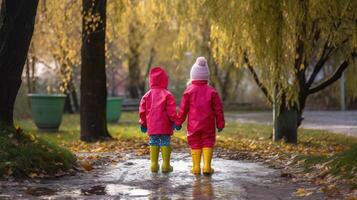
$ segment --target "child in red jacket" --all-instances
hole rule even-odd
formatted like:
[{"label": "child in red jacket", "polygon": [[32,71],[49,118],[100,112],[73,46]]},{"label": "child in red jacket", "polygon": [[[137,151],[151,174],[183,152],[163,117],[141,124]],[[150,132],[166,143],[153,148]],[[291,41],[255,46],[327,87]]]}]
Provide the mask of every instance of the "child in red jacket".
[{"label": "child in red jacket", "polygon": [[164,69],[160,67],[151,68],[149,80],[150,89],[142,98],[140,103],[139,112],[141,131],[144,133],[148,132],[150,149],[151,171],[157,173],[159,169],[158,158],[160,150],[161,150],[163,161],[161,168],[162,172],[169,172],[173,170],[172,166],[170,164],[170,157],[171,151],[170,142],[170,138],[173,133],[173,126],[176,119],[176,104],[173,95],[167,90],[169,78]]},{"label": "child in red jacket", "polygon": [[178,128],[185,120],[188,114],[187,136],[187,140],[191,150],[193,164],[192,173],[197,174],[201,173],[200,163],[201,159],[201,154],[203,154],[204,165],[202,170],[204,174],[211,174],[215,171],[211,167],[211,162],[216,136],[216,127],[219,132],[223,130],[225,123],[222,103],[220,98],[215,89],[208,85],[209,71],[206,59],[203,57],[198,57],[194,65],[192,66],[190,75],[191,83],[184,92],[179,110],[176,124]]}]

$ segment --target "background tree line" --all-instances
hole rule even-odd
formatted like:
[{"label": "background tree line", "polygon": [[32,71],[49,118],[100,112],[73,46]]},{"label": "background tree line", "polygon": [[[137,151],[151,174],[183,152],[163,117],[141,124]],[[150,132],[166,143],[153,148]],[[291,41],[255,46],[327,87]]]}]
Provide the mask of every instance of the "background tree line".
[{"label": "background tree line", "polygon": [[[164,65],[171,76],[171,88],[178,96],[185,87],[192,59],[200,54],[208,58],[211,73],[210,84],[217,88],[226,102],[235,101],[237,97],[237,90],[248,73],[273,109],[275,115],[274,136],[276,140],[284,138],[289,142],[296,142],[297,138],[296,130],[303,121],[303,113],[308,97],[330,86],[338,80],[346,70],[346,89],[352,101],[356,99],[356,79],[354,75],[356,71],[356,1],[342,1],[334,0],[327,2],[321,0],[267,1],[214,1],[210,0],[184,1],[130,0],[112,1],[52,1],[40,0],[36,18],[27,24],[35,25],[32,44],[26,47],[32,33],[29,28],[22,54],[27,55],[25,75],[29,92],[47,91],[67,94],[67,111],[74,112],[80,110],[83,119],[87,118],[87,124],[97,124],[100,128],[93,132],[107,136],[106,123],[103,118],[106,95],[118,95],[113,87],[123,85],[126,97],[139,98],[145,92],[147,76],[151,65]],[[53,72],[56,78],[47,80],[45,88],[38,88],[37,72],[46,68]],[[5,8],[12,5],[5,0],[2,3],[2,19],[6,19],[6,15],[18,17],[18,13]],[[4,48],[10,40],[6,27],[9,22],[5,20],[1,27],[3,37],[1,41]],[[12,91],[16,95],[23,66],[22,62],[17,64],[17,86]],[[31,1],[33,6],[31,16],[36,11],[37,1]],[[6,80],[1,86],[5,92],[10,82]],[[85,96],[97,91],[101,91],[100,95],[93,97]],[[1,48],[2,56],[6,56],[9,49]],[[89,102],[78,103],[84,97]],[[13,94],[10,99],[2,102],[15,100]],[[3,69],[8,69],[7,65],[2,63]],[[95,111],[101,114],[94,116]],[[12,110],[12,105],[6,106]]]}]

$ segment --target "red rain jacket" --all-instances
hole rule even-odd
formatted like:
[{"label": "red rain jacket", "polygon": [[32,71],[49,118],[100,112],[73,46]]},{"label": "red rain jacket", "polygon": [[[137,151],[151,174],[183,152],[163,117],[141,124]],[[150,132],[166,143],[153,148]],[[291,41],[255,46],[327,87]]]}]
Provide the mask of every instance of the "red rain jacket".
[{"label": "red rain jacket", "polygon": [[142,98],[140,103],[139,112],[139,116],[140,118],[139,123],[143,126],[148,128],[148,135],[173,135],[173,128],[172,126],[176,120],[176,105],[175,100],[172,94],[167,90],[169,78],[165,70],[160,67],[151,68],[149,80],[150,84],[150,89]]},{"label": "red rain jacket", "polygon": [[181,125],[185,121],[187,113],[188,115],[187,135],[189,136],[193,135],[198,132],[215,135],[216,127],[220,129],[224,129],[225,123],[222,103],[218,93],[210,86],[209,86],[207,81],[198,80],[200,81],[192,81],[192,84],[185,89],[181,102],[180,108],[178,114],[177,125]]}]

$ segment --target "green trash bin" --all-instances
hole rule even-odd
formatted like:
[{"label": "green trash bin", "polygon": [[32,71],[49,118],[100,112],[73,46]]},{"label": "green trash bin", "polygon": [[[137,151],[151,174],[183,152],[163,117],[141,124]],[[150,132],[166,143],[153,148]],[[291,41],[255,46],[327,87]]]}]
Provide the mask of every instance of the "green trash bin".
[{"label": "green trash bin", "polygon": [[41,131],[57,131],[61,123],[64,108],[65,100],[66,96],[62,94],[27,94],[30,99],[32,117],[37,128]]},{"label": "green trash bin", "polygon": [[112,123],[117,123],[119,120],[121,115],[122,109],[122,107],[123,99],[119,97],[108,97],[107,99],[106,114],[107,122]]}]

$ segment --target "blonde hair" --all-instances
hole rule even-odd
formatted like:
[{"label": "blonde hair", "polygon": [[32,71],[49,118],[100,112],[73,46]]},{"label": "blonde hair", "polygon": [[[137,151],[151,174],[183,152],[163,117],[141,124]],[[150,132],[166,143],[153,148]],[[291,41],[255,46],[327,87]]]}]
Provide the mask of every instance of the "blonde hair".
[{"label": "blonde hair", "polygon": [[188,79],[187,83],[186,81],[186,86],[188,86],[192,84],[192,79],[190,79],[192,78]]},{"label": "blonde hair", "polygon": [[[188,79],[187,83],[186,81],[186,86],[190,86],[192,83],[192,79],[190,79],[192,78]],[[210,82],[208,80],[207,84],[210,85]]]}]

